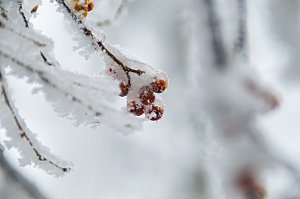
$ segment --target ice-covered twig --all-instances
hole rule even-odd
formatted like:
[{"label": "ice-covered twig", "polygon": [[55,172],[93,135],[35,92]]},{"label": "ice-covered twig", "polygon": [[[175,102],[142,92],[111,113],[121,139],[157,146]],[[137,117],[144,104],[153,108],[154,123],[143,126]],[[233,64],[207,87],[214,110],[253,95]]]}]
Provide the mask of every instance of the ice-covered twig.
[{"label": "ice-covered twig", "polygon": [[65,2],[64,0],[56,0],[58,4],[62,5],[67,11],[71,16],[74,21],[80,26],[80,29],[84,35],[90,38],[90,40],[94,46],[96,46],[106,54],[117,64],[121,67],[126,74],[128,78],[127,86],[130,87],[131,85],[131,80],[129,73],[135,73],[139,75],[144,74],[142,73],[146,72],[138,69],[134,69],[127,66],[116,57],[105,45],[101,39],[97,38],[97,37],[88,27],[84,25],[83,21],[79,18]]},{"label": "ice-covered twig", "polygon": [[[32,151],[35,155],[38,161],[45,162],[55,167],[63,172],[67,172],[71,170],[71,168],[61,166],[55,162],[56,161],[50,159],[45,156],[38,150],[38,146],[35,145],[33,141],[28,134],[32,134],[29,130],[25,125],[24,121],[20,121],[23,119],[18,115],[16,109],[8,96],[7,92],[7,88],[5,86],[6,83],[3,75],[2,68],[0,70],[0,78],[1,94],[3,98],[3,101],[8,108],[13,118],[14,122],[16,126],[19,131],[19,135],[21,139],[26,141],[27,145],[32,149]],[[23,149],[18,149],[21,150]]]},{"label": "ice-covered twig", "polygon": [[[19,6],[19,12],[23,19],[25,27],[28,28],[29,28],[29,22],[25,15],[23,11],[23,0],[19,0],[18,2]],[[11,28],[9,28],[7,29],[16,34],[17,34],[22,37],[26,39],[32,40],[35,44],[41,47],[45,47],[46,45],[45,43],[39,42],[32,38],[30,38],[16,31]],[[42,58],[44,62],[48,65],[53,65],[53,63],[52,63],[46,58],[45,54],[41,51],[40,52],[41,58]],[[38,5],[37,5],[31,10],[31,14],[32,13],[36,12]]]}]

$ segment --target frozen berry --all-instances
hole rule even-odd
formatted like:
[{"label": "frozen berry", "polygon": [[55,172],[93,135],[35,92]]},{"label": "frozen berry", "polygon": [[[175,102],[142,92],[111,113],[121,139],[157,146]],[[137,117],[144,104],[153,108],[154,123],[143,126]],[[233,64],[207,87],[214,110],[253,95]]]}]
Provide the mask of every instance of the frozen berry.
[{"label": "frozen berry", "polygon": [[121,90],[121,93],[119,95],[122,97],[126,96],[128,94],[129,90],[128,86],[124,84],[126,83],[122,82],[121,82],[119,86]]},{"label": "frozen berry", "polygon": [[146,110],[145,114],[146,118],[151,120],[154,121],[161,119],[164,112],[164,109],[160,107],[153,105],[149,108],[151,109]]},{"label": "frozen berry", "polygon": [[140,91],[140,93],[139,97],[141,100],[141,101],[144,105],[148,105],[153,103],[155,100],[155,96],[153,92],[150,88],[149,86],[145,86],[147,87],[143,87]]},{"label": "frozen berry", "polygon": [[144,106],[136,103],[136,101],[128,101],[127,103],[127,107],[128,111],[136,115],[137,116],[139,116],[143,114],[144,112]]},{"label": "frozen berry", "polygon": [[155,81],[151,83],[152,90],[156,93],[161,93],[167,88],[167,84],[164,80],[160,79],[161,80],[155,80]]},{"label": "frozen berry", "polygon": [[89,11],[93,10],[94,6],[94,3],[91,1],[88,5],[88,11]]}]

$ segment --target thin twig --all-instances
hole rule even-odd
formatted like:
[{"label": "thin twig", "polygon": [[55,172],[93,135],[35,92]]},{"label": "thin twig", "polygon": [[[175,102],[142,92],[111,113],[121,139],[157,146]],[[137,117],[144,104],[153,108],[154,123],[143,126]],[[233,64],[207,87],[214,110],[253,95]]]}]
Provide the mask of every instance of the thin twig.
[{"label": "thin twig", "polygon": [[208,24],[209,30],[211,35],[214,58],[214,63],[219,69],[224,68],[227,64],[228,61],[227,58],[226,52],[224,46],[222,35],[220,31],[220,27],[218,17],[215,8],[215,4],[213,0],[204,0],[205,9],[207,10],[208,18]]},{"label": "thin twig", "polygon": [[33,144],[32,142],[25,131],[24,128],[19,120],[20,117],[18,115],[8,97],[6,89],[4,85],[4,80],[2,71],[0,69],[0,78],[1,90],[1,94],[3,97],[4,102],[10,111],[13,117],[15,123],[17,127],[20,132],[20,137],[26,141],[32,149],[37,157],[39,161],[43,161],[47,162],[57,168],[63,171],[64,172],[70,171],[72,169],[62,167],[42,155],[41,154]]},{"label": "thin twig", "polygon": [[26,18],[24,13],[23,10],[23,1],[21,0],[18,1],[19,7],[19,9],[18,10],[23,19],[24,23],[25,23],[25,27],[28,28],[29,26],[27,18]]},{"label": "thin twig", "polygon": [[[22,6],[23,2],[24,1],[20,0],[18,1],[19,5],[19,13],[20,13],[22,17],[26,28],[29,28],[28,21],[28,19],[26,18],[24,13],[23,10]],[[50,63],[42,51],[40,51],[40,54],[44,62],[48,65],[54,65]],[[32,40],[36,45],[37,45],[41,47],[43,47],[47,45],[41,42],[38,42],[31,38],[28,39]],[[21,34],[22,33],[18,33],[17,32],[13,30],[13,32],[17,33],[18,35],[26,39],[27,39],[28,37]],[[33,9],[35,8],[35,12],[34,10],[35,13],[38,5],[36,5]],[[33,10],[31,10],[31,13],[33,13]]]},{"label": "thin twig", "polygon": [[40,54],[43,60],[47,65],[51,66],[54,65],[50,62],[49,61],[45,56],[43,52],[41,51],[40,50]]}]

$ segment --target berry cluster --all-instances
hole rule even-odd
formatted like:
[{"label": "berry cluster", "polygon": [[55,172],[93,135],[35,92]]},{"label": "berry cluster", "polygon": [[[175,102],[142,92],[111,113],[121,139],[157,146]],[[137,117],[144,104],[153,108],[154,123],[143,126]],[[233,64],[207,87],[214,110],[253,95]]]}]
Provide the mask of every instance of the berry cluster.
[{"label": "berry cluster", "polygon": [[[139,91],[137,100],[128,100],[127,103],[127,110],[137,116],[139,116],[143,114],[144,113],[147,119],[154,121],[161,119],[162,116],[164,112],[163,108],[154,104],[155,100],[155,94],[153,93],[161,93],[167,88],[167,84],[165,80],[159,79],[161,80],[155,80],[148,86],[143,86]],[[120,85],[121,90],[121,94],[123,93],[122,86],[122,82]]]},{"label": "berry cluster", "polygon": [[107,71],[109,75],[113,76],[113,77],[122,82],[119,84],[120,92],[119,96],[123,97],[127,96],[127,110],[131,113],[137,116],[140,116],[144,114],[147,119],[154,121],[161,119],[164,112],[162,105],[163,104],[160,100],[156,95],[165,91],[167,87],[167,78],[161,77],[156,76],[148,79],[149,80],[139,79],[144,82],[139,86],[135,84],[133,85],[129,84],[131,83],[126,77],[122,76],[122,72],[116,68],[109,67]]},{"label": "berry cluster", "polygon": [[70,0],[76,4],[73,7],[76,12],[82,12],[81,16],[83,17],[83,18],[87,16],[87,12],[92,11],[94,7],[94,3],[90,0],[84,0],[84,2],[82,2],[79,0]]}]

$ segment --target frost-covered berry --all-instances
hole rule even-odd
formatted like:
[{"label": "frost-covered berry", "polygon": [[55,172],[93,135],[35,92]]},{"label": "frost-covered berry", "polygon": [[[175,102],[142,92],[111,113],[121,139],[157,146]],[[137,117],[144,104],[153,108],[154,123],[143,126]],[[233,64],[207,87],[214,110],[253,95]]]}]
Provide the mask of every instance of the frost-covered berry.
[{"label": "frost-covered berry", "polygon": [[135,101],[128,101],[127,103],[127,107],[128,111],[136,115],[137,116],[139,116],[143,114],[144,112],[144,106],[140,104],[139,104]]},{"label": "frost-covered berry", "polygon": [[166,81],[165,81],[161,79],[159,80],[155,80],[155,81],[151,83],[151,87],[153,91],[153,92],[158,93],[162,93],[167,88],[167,84]]},{"label": "frost-covered berry", "polygon": [[121,91],[121,93],[119,95],[123,97],[127,95],[129,91],[129,89],[127,85],[126,86],[124,82],[121,82],[119,86]]},{"label": "frost-covered berry", "polygon": [[139,98],[144,105],[148,105],[153,103],[155,100],[155,96],[152,90],[149,86],[144,86],[146,87],[142,87],[140,91]]},{"label": "frost-covered berry", "polygon": [[149,119],[153,121],[156,121],[162,118],[164,111],[164,109],[158,106],[152,105],[150,108],[145,111],[145,115],[147,119]]}]

